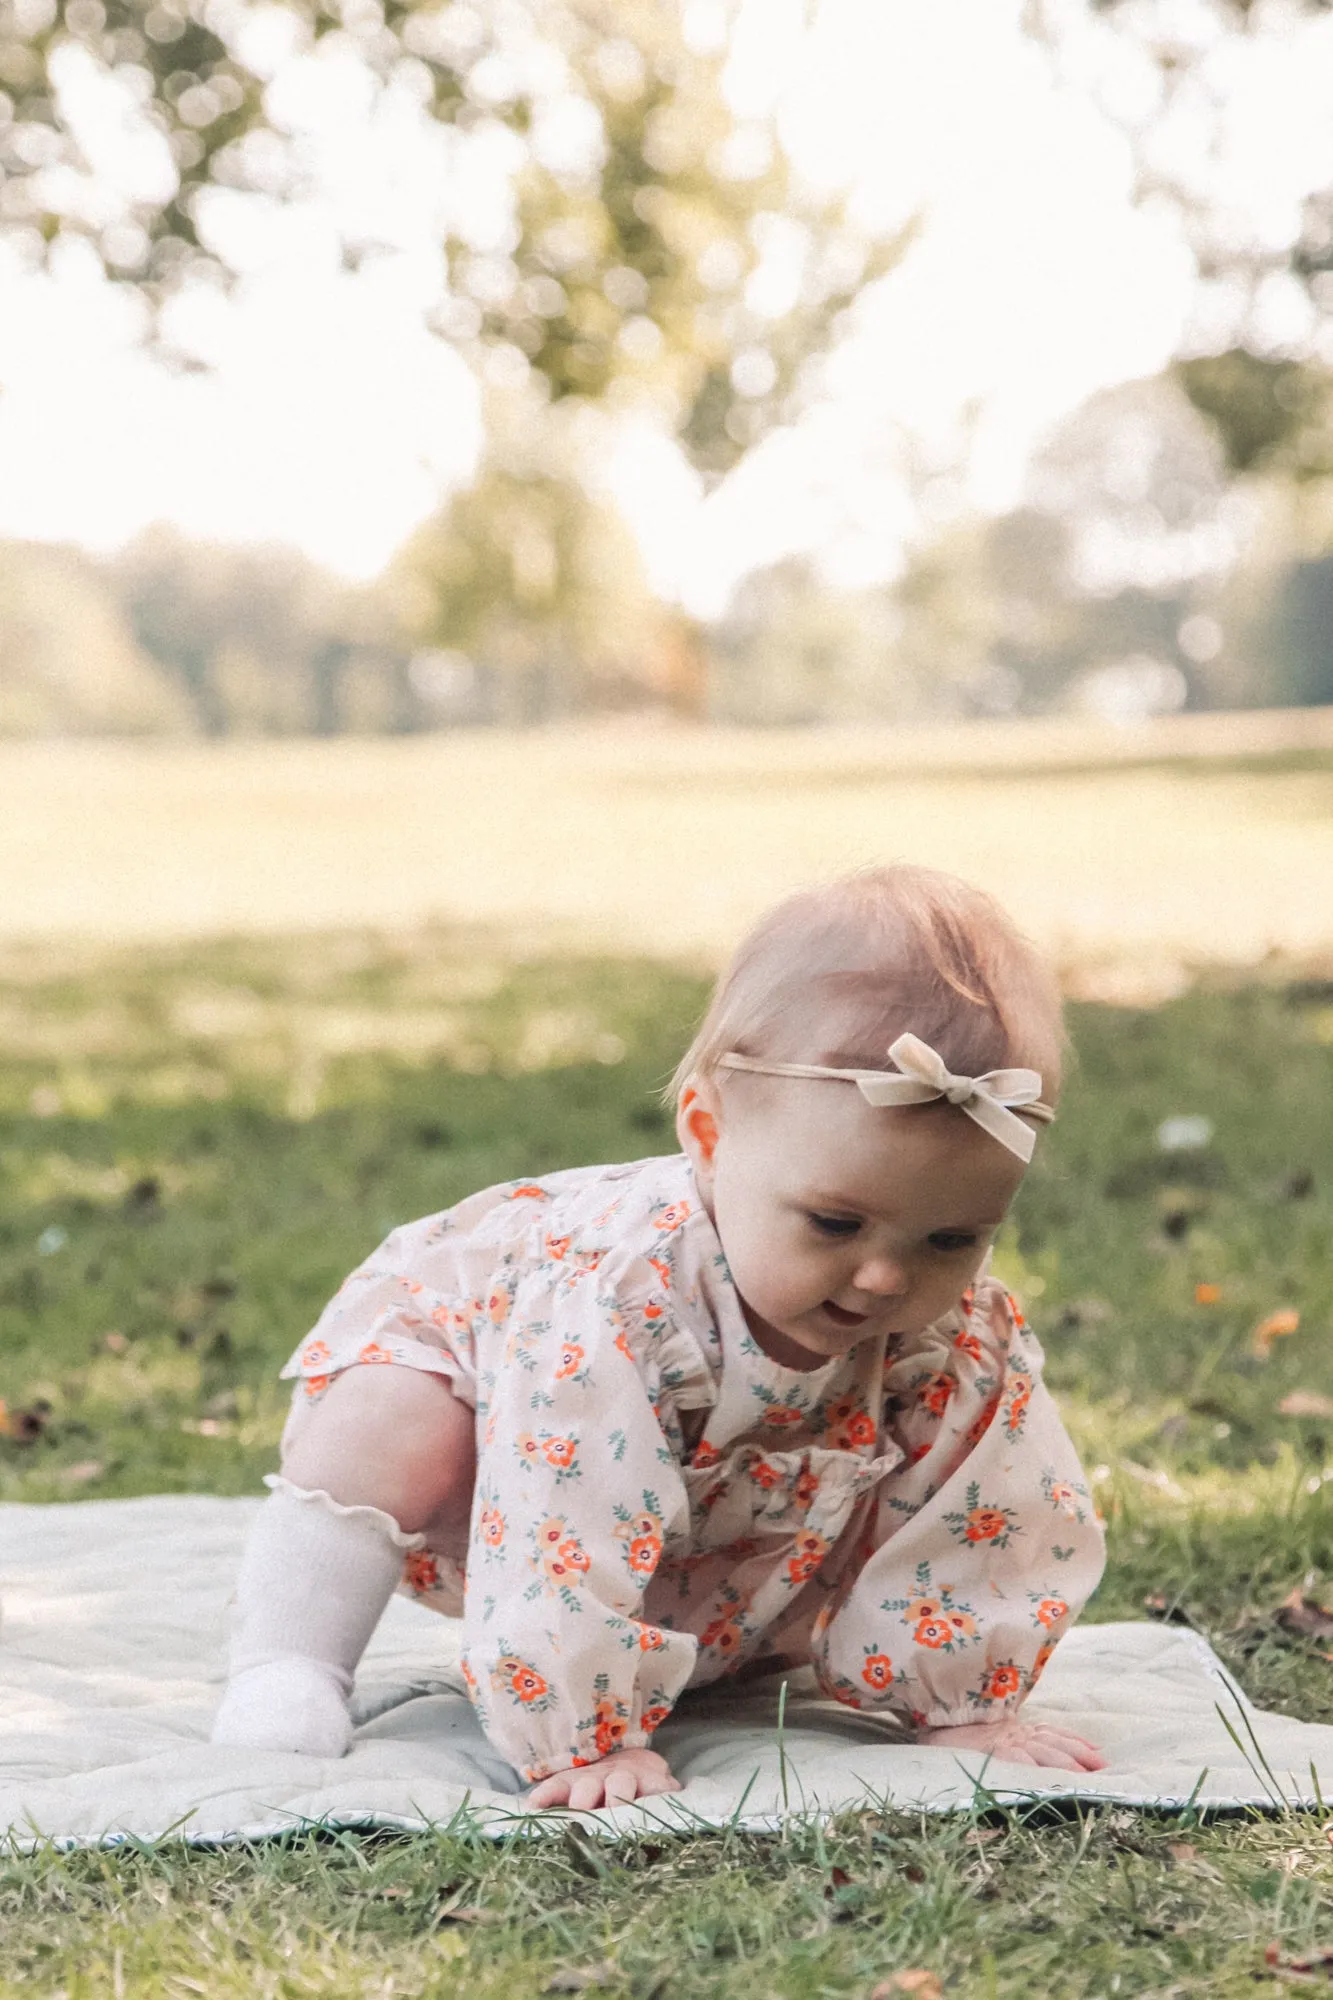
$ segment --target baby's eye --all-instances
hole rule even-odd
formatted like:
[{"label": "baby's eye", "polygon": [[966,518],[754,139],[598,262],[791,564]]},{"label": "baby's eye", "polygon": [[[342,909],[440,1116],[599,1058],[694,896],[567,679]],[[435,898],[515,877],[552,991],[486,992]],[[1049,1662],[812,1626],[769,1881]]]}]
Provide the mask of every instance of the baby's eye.
[{"label": "baby's eye", "polygon": [[941,1230],[932,1233],[928,1239],[930,1246],[937,1251],[947,1254],[974,1248],[979,1240],[975,1232],[960,1230]]},{"label": "baby's eye", "polygon": [[862,1225],[860,1219],[853,1217],[810,1213],[808,1219],[811,1225],[818,1233],[830,1237],[848,1237],[857,1233]]}]

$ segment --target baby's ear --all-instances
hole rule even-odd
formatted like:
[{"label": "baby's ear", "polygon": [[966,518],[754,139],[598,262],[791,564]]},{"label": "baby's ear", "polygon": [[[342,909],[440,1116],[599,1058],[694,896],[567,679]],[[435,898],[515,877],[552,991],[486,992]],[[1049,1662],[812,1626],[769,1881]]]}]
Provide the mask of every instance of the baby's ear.
[{"label": "baby's ear", "polygon": [[706,1172],[711,1169],[719,1135],[720,1105],[718,1089],[711,1078],[694,1079],[682,1093],[678,1106],[676,1128],[680,1145],[698,1171]]}]

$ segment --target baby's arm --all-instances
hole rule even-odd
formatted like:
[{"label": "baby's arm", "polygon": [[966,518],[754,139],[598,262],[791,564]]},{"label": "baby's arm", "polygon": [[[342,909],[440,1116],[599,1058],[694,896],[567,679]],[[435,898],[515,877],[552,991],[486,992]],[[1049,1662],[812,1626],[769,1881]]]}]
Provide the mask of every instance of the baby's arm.
[{"label": "baby's arm", "polygon": [[1066,1730],[1027,1719],[1022,1708],[1052,1652],[1098,1582],[1104,1559],[1103,1536],[1070,1442],[1039,1376],[1040,1356],[1006,1294],[990,1284],[979,1287],[977,1309],[941,1350],[940,1337],[894,1370],[891,1432],[907,1459],[882,1489],[875,1526],[852,1558],[856,1566],[816,1628],[812,1650],[823,1685],[851,1706],[890,1709],[912,1724],[921,1741],[983,1751],[1018,1762],[1082,1769],[1101,1768],[1101,1752]]}]

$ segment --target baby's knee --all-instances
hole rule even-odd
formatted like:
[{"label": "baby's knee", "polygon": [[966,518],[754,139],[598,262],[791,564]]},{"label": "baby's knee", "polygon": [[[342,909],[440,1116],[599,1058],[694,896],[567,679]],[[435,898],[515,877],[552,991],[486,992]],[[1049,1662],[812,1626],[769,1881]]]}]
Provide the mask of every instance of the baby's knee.
[{"label": "baby's knee", "polygon": [[406,1532],[415,1533],[434,1517],[468,1508],[475,1475],[475,1412],[460,1399],[445,1376],[420,1370],[383,1364],[356,1366],[337,1375],[321,1400],[284,1439],[282,1472],[295,1486],[324,1491],[343,1506],[370,1505],[392,1515]]}]

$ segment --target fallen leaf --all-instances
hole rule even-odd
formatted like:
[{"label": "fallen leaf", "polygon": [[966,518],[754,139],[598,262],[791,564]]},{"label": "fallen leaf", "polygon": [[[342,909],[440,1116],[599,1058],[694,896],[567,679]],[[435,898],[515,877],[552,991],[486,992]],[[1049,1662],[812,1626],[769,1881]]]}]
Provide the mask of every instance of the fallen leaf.
[{"label": "fallen leaf", "polygon": [[1308,1417],[1333,1418],[1333,1399],[1318,1392],[1296,1390],[1281,1399],[1277,1408],[1280,1414],[1291,1417]]},{"label": "fallen leaf", "polygon": [[39,1398],[31,1406],[5,1412],[4,1433],[22,1444],[35,1443],[47,1429],[51,1411],[51,1403]]},{"label": "fallen leaf", "polygon": [[1324,1948],[1308,1954],[1286,1955],[1274,1941],[1265,1949],[1265,1963],[1275,1976],[1290,1983],[1322,1984],[1333,1985],[1333,1947]]},{"label": "fallen leaf", "polygon": [[1147,1594],[1143,1600],[1143,1607],[1150,1617],[1172,1624],[1181,1625],[1194,1629],[1194,1622],[1186,1610],[1173,1598],[1169,1598],[1161,1591]]},{"label": "fallen leaf", "polygon": [[974,1827],[969,1830],[965,1836],[965,1845],[974,1846],[980,1846],[988,1843],[1000,1837],[1004,1829],[997,1827]]},{"label": "fallen leaf", "polygon": [[104,1336],[102,1344],[106,1350],[114,1354],[122,1354],[127,1351],[129,1344],[128,1340],[124,1333],[117,1330],[107,1331]]},{"label": "fallen leaf", "polygon": [[1271,1313],[1258,1323],[1251,1336],[1251,1350],[1259,1359],[1268,1359],[1274,1340],[1296,1334],[1300,1325],[1300,1313],[1294,1309],[1286,1308]]},{"label": "fallen leaf", "polygon": [[1190,1843],[1182,1842],[1168,1843],[1167,1851],[1175,1865],[1182,1865],[1195,1861],[1198,1856],[1198,1849]]},{"label": "fallen leaf", "polygon": [[547,1994],[576,1993],[608,1985],[617,1977],[616,1968],[607,1960],[600,1964],[580,1969],[575,1969],[555,1974],[542,1990]]},{"label": "fallen leaf", "polygon": [[869,2000],[896,2000],[896,1996],[908,1994],[917,1995],[919,2000],[942,2000],[943,1988],[937,1975],[923,1968],[908,1968],[895,1973],[875,1986]]},{"label": "fallen leaf", "polygon": [[1215,1305],[1221,1300],[1221,1284],[1209,1281],[1204,1281],[1196,1284],[1194,1292],[1194,1300],[1197,1305]]},{"label": "fallen leaf", "polygon": [[63,1469],[59,1476],[62,1483],[75,1485],[87,1483],[100,1477],[106,1468],[101,1461],[87,1460],[77,1462]]},{"label": "fallen leaf", "polygon": [[1333,1638],[1333,1611],[1309,1597],[1297,1585],[1274,1613],[1274,1622],[1283,1630],[1296,1636],[1325,1641]]}]

